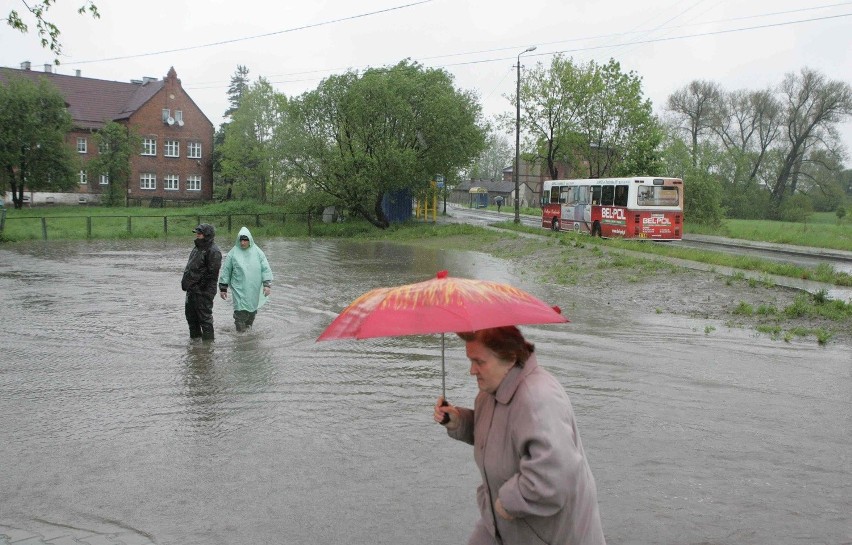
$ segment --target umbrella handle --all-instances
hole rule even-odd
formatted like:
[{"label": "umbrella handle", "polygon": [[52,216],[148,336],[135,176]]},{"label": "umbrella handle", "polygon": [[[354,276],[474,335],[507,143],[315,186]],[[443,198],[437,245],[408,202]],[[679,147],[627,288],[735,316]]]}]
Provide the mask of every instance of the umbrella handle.
[{"label": "umbrella handle", "polygon": [[[450,417],[448,413],[443,413],[443,418],[441,422],[442,425],[446,425],[450,421]],[[448,406],[449,404],[446,399],[443,399],[441,405],[442,406]]]}]

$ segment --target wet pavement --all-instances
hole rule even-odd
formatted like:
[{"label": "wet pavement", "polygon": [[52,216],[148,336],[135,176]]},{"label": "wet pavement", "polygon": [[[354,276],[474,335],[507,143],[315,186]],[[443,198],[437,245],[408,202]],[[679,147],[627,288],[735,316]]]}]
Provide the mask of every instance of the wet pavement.
[{"label": "wet pavement", "polygon": [[[721,327],[712,336],[704,333],[707,322],[639,312],[557,286],[536,284],[508,263],[483,254],[345,241],[261,241],[276,275],[272,297],[249,334],[235,333],[229,304],[217,299],[214,311],[217,339],[212,345],[188,341],[179,279],[192,242],[188,240],[0,245],[0,339],[0,545],[289,543],[464,544],[477,517],[474,493],[479,478],[469,447],[451,440],[431,421],[432,405],[440,390],[440,337],[434,336],[315,343],[315,339],[345,305],[368,289],[423,280],[446,268],[451,274],[513,283],[566,310],[571,324],[522,328],[537,348],[540,362],[558,377],[570,395],[597,484],[607,543],[798,544],[852,542],[852,357],[847,346],[784,343]],[[475,393],[460,341],[447,336],[447,394],[457,404],[471,404]]]}]

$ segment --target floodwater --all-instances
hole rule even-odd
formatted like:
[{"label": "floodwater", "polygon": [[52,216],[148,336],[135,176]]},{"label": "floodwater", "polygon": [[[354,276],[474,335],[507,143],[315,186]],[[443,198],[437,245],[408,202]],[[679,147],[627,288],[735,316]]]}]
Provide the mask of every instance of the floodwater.
[{"label": "floodwater", "polygon": [[[54,543],[200,545],[247,543],[441,545],[464,544],[477,516],[474,491],[479,479],[469,446],[450,440],[432,420],[432,406],[440,391],[440,335],[315,343],[315,339],[345,305],[370,288],[425,280],[444,268],[451,274],[513,283],[566,310],[571,324],[522,328],[537,347],[540,362],[560,379],[573,401],[586,451],[597,481],[604,531],[610,544],[837,544],[852,543],[852,360],[848,346],[785,343],[722,327],[708,336],[702,322],[628,311],[614,302],[578,295],[576,289],[535,284],[507,263],[479,253],[421,249],[380,243],[270,240],[262,243],[276,276],[271,303],[260,311],[253,332],[236,334],[229,301],[215,300],[216,341],[210,345],[188,341],[179,279],[193,240],[0,245],[0,545]],[[447,397],[457,404],[470,405],[475,394],[460,340],[447,335]]]}]

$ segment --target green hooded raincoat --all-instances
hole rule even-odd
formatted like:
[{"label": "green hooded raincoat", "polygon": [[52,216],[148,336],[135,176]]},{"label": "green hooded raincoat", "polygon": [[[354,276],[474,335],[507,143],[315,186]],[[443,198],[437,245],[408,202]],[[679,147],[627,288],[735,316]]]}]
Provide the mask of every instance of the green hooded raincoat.
[{"label": "green hooded raincoat", "polygon": [[[234,247],[229,251],[223,263],[218,281],[220,285],[229,285],[235,311],[244,311],[255,312],[267,302],[268,297],[263,294],[263,282],[273,281],[273,275],[267,259],[264,253],[254,242],[252,235],[247,227],[242,227],[237,236]],[[246,235],[249,240],[249,246],[244,250],[240,245],[239,239],[241,235]]]}]

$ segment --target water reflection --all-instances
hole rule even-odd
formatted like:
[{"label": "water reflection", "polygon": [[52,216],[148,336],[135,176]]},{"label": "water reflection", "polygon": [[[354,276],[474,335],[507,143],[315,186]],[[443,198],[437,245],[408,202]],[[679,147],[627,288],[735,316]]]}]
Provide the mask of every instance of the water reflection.
[{"label": "water reflection", "polygon": [[[535,284],[502,261],[477,252],[449,252],[379,243],[269,240],[262,243],[277,277],[271,302],[261,310],[251,333],[236,334],[230,305],[218,300],[213,311],[218,336],[213,344],[189,341],[179,281],[190,241],[106,241],[0,246],[0,336],[3,340],[0,373],[0,543],[67,540],[172,544],[249,543],[464,543],[477,515],[473,495],[479,478],[469,448],[450,440],[431,420],[431,406],[440,391],[440,335],[315,343],[316,338],[347,303],[371,288],[422,281],[447,268],[450,274],[513,283],[564,309],[572,324],[524,328],[546,367],[563,382],[572,399],[598,485],[605,531],[610,544],[728,542],[780,543],[841,542],[848,539],[850,469],[848,452],[852,422],[852,361],[846,348],[779,343],[719,324],[714,335],[704,335],[704,322],[614,308],[579,288]],[[460,404],[471,404],[476,392],[460,340],[446,336],[447,397]]]}]

